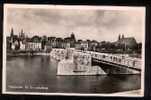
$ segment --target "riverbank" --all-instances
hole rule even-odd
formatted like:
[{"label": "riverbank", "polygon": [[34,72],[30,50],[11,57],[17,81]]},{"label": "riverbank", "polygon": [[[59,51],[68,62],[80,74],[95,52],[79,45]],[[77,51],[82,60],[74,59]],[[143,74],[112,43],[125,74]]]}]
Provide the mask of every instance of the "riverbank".
[{"label": "riverbank", "polygon": [[[19,56],[32,55],[30,56],[35,55],[48,55],[52,52],[51,51],[55,50],[56,50],[55,48],[53,49],[50,51],[49,51],[50,52],[41,50],[39,51],[32,51],[18,50],[7,50],[6,54],[9,56]],[[119,56],[123,56],[131,58],[136,58],[140,59],[141,57],[141,55],[139,54],[130,54],[116,53],[107,53],[110,54]],[[77,50],[75,51],[84,52],[94,52],[92,51],[85,51]],[[57,50],[62,50],[61,51],[65,49],[59,49]],[[104,53],[102,52],[96,52],[99,53]]]},{"label": "riverbank", "polygon": [[9,52],[8,51],[7,56],[28,56],[41,55],[45,55],[49,56],[51,54],[48,52],[32,52],[34,53],[30,52]]}]

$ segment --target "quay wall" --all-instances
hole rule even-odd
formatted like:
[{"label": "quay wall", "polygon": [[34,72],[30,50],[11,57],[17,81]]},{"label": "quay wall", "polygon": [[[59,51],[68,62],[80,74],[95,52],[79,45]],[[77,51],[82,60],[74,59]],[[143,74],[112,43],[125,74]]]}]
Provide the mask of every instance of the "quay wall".
[{"label": "quay wall", "polygon": [[28,53],[7,53],[7,56],[28,56],[41,55],[50,56],[50,53],[40,52],[36,52],[38,53],[32,53],[34,54]]}]

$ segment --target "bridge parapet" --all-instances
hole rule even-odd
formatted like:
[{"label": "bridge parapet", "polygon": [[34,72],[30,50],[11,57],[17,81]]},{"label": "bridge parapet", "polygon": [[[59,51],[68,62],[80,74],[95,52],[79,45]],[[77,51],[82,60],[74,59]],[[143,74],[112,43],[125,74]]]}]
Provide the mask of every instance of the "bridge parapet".
[{"label": "bridge parapet", "polygon": [[87,53],[91,55],[91,57],[99,60],[105,61],[116,64],[123,65],[128,67],[137,69],[141,70],[142,62],[142,60],[138,58],[134,58],[123,55],[112,54],[102,53],[101,53],[90,51],[70,50],[68,51],[72,51],[68,53],[66,52],[69,50],[62,49],[53,49],[50,54],[51,56],[59,60],[67,59],[66,58],[68,54],[69,58],[73,59],[73,54],[76,55],[74,54],[78,55],[77,54],[82,56],[83,57],[82,55],[85,53]]},{"label": "bridge parapet", "polygon": [[89,51],[86,52],[90,54],[91,54],[92,58],[95,58],[96,59],[105,61],[117,64],[122,65],[133,68],[141,70],[142,60],[138,58],[126,57],[128,56],[121,55],[109,54],[105,53],[101,53]]}]

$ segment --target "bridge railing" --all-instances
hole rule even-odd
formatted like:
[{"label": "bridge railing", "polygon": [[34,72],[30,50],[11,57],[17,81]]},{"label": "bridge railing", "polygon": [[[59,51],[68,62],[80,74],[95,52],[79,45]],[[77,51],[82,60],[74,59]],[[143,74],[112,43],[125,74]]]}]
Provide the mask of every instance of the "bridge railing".
[{"label": "bridge railing", "polygon": [[[78,51],[80,55],[84,53],[87,53],[91,55],[91,57],[96,59],[109,62],[121,65],[124,65],[128,67],[139,69],[141,70],[142,62],[142,60],[138,58],[134,58],[123,55],[117,55],[113,54],[101,53],[90,51],[79,51],[75,50],[78,54]],[[65,59],[66,55],[67,55],[67,51],[63,49],[53,49],[50,54],[50,55],[59,60]]]},{"label": "bridge railing", "polygon": [[63,49],[53,49],[50,54],[50,56],[58,60],[62,60],[65,59],[66,55],[67,52]]},{"label": "bridge railing", "polygon": [[122,55],[123,56],[119,55],[109,54],[105,53],[101,53],[89,51],[86,52],[90,54],[91,54],[92,58],[95,58],[96,59],[105,61],[118,64],[127,66],[128,67],[139,69],[141,69],[142,61],[140,60],[142,59],[129,57]]}]

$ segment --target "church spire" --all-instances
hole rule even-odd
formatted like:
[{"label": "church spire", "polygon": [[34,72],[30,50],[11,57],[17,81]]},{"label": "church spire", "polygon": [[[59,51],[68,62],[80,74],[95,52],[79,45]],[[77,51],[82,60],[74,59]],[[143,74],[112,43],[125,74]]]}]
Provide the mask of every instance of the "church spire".
[{"label": "church spire", "polygon": [[119,33],[118,40],[122,39],[121,38],[121,35]]},{"label": "church spire", "polygon": [[124,39],[124,34],[122,34],[122,39]]},{"label": "church spire", "polygon": [[25,34],[23,30],[24,29],[21,29],[20,36],[23,40],[25,38]]},{"label": "church spire", "polygon": [[23,29],[21,29],[21,34],[23,34]]},{"label": "church spire", "polygon": [[10,36],[12,37],[14,35],[14,31],[12,27],[11,29]]}]

